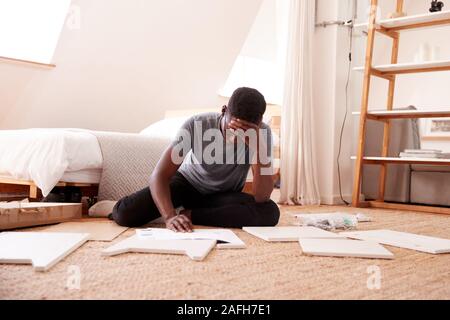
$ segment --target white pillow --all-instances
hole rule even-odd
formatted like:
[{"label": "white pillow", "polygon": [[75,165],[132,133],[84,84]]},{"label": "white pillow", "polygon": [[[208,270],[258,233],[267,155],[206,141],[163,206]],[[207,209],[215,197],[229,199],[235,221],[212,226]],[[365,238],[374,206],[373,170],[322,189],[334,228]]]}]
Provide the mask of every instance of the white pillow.
[{"label": "white pillow", "polygon": [[174,139],[178,131],[188,118],[189,117],[179,117],[175,118],[164,119],[159,121],[142,130],[140,134],[154,137]]},{"label": "white pillow", "polygon": [[91,217],[108,217],[109,214],[112,213],[114,207],[117,202],[118,201],[104,200],[98,202],[91,207],[90,207],[88,211],[88,215]]}]

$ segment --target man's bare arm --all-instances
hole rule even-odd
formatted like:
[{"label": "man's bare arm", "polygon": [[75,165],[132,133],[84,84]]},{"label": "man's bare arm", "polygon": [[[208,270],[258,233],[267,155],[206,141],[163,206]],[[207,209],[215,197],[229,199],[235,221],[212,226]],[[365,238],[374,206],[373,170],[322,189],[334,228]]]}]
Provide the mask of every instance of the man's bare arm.
[{"label": "man's bare arm", "polygon": [[[264,140],[260,140],[259,133],[260,126],[241,119],[233,119],[229,127],[236,130],[240,129],[245,131],[250,130],[255,130],[257,138],[257,148],[255,151],[256,163],[252,165],[253,178],[252,191],[256,202],[261,203],[269,201],[274,188],[273,176],[272,175],[272,165],[271,161],[264,161],[259,157],[262,155],[268,155],[268,148],[267,144]],[[269,160],[268,158],[263,160]]]},{"label": "man's bare arm", "polygon": [[177,216],[171,200],[170,181],[177,171],[180,166],[172,161],[172,146],[169,146],[164,152],[152,174],[150,180],[150,189],[152,197],[158,209],[166,223],[166,227],[174,231],[188,232],[192,230],[192,224],[189,218],[183,215]]},{"label": "man's bare arm", "polygon": [[260,203],[269,201],[274,188],[274,184],[272,172],[272,164],[271,159],[265,158],[263,162],[260,156],[263,155],[268,155],[267,145],[264,140],[258,140],[258,149],[256,155],[256,163],[252,165],[253,179],[252,189],[256,202]]},{"label": "man's bare arm", "polygon": [[261,203],[269,201],[274,188],[274,183],[272,175],[261,174],[263,170],[269,170],[270,165],[266,165],[254,164],[252,167],[253,177],[252,188],[253,194],[257,203]]}]

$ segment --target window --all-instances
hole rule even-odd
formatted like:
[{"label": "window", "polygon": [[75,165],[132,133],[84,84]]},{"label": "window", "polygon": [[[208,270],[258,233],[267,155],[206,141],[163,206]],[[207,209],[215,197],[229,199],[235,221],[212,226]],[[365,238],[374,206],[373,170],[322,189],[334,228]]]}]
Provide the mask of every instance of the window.
[{"label": "window", "polygon": [[0,0],[0,56],[4,57],[49,64],[52,60],[59,36],[63,26],[70,4],[70,0]]},{"label": "window", "polygon": [[230,97],[233,91],[238,87],[245,86],[256,88],[264,95],[268,103],[273,104],[281,105],[283,100],[286,51],[287,48],[288,8],[289,1],[283,0],[264,0],[256,17],[252,27],[241,51],[235,62],[226,82],[224,86],[218,93],[225,97]]}]

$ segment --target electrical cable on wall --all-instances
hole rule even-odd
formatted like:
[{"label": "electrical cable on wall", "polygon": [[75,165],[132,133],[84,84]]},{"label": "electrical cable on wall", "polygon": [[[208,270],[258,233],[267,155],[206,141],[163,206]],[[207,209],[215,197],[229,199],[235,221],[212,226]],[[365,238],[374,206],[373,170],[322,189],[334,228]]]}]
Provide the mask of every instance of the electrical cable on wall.
[{"label": "electrical cable on wall", "polygon": [[[352,58],[353,36],[353,25],[351,25],[349,32],[349,52],[348,57],[349,61],[348,64],[347,77],[345,89],[345,113],[340,132],[339,147],[337,159],[337,163],[338,181],[340,197],[343,202],[347,205],[350,204],[344,198],[342,192],[341,176],[340,167],[340,157],[342,149],[342,143],[343,135],[348,114],[348,91],[350,79],[351,66],[352,62]],[[353,23],[354,20],[346,23]]]}]

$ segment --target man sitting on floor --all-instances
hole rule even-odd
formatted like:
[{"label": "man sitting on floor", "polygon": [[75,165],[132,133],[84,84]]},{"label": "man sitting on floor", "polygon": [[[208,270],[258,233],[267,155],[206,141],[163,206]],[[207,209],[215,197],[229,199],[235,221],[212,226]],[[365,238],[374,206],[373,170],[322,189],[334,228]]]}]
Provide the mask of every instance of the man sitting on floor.
[{"label": "man sitting on floor", "polygon": [[[233,93],[228,105],[222,108],[222,113],[208,113],[195,116],[186,121],[178,133],[174,142],[166,149],[151,176],[150,186],[118,201],[113,210],[112,217],[121,226],[138,227],[162,216],[168,229],[179,232],[192,232],[192,224],[218,227],[239,228],[246,226],[275,226],[279,219],[279,208],[270,198],[274,185],[272,178],[272,138],[270,128],[262,122],[266,107],[265,98],[257,90],[249,88],[239,88]],[[253,174],[253,196],[242,191],[251,165]]]}]

